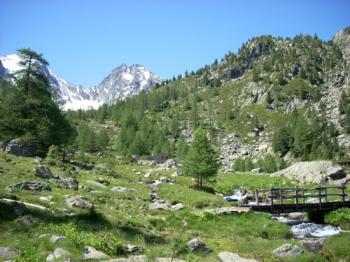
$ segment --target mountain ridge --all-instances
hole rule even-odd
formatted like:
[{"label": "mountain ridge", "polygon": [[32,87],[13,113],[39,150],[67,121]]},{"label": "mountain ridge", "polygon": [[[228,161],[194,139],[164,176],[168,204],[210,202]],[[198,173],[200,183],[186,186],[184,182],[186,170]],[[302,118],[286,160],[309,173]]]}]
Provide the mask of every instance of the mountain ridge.
[{"label": "mountain ridge", "polygon": [[[114,69],[103,79],[99,85],[92,87],[85,87],[73,84],[68,81],[63,79],[58,76],[48,67],[42,65],[42,70],[45,76],[48,78],[51,90],[55,93],[57,101],[62,110],[95,109],[104,104],[113,104],[118,100],[122,100],[129,96],[134,95],[144,90],[147,91],[156,84],[161,82],[160,78],[142,65],[136,64],[129,66],[122,64]],[[14,73],[22,67],[18,64],[21,59],[17,54],[10,54],[12,55],[0,56],[0,79],[4,79],[8,78],[8,75]]]}]

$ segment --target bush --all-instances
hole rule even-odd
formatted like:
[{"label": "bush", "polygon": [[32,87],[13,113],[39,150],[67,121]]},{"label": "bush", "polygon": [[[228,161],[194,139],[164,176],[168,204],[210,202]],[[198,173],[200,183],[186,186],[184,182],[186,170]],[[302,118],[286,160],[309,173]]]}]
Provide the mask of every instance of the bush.
[{"label": "bush", "polygon": [[350,208],[343,208],[333,211],[326,215],[325,220],[326,223],[335,224],[333,225],[338,225],[343,229],[350,229]]}]

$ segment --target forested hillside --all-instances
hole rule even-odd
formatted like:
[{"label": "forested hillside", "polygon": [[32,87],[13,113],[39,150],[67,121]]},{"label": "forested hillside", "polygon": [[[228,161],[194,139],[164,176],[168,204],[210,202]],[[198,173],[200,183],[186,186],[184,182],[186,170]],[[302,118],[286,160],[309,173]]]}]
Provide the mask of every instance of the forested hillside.
[{"label": "forested hillside", "polygon": [[285,166],[282,162],[297,159],[307,160],[322,159],[340,159],[349,154],[350,113],[349,98],[349,60],[345,54],[349,47],[349,29],[344,29],[333,40],[326,42],[316,36],[298,35],[293,38],[283,38],[268,36],[255,37],[243,44],[237,53],[230,52],[223,58],[201,68],[195,72],[187,72],[172,79],[164,81],[149,92],[144,92],[110,106],[103,106],[98,110],[70,112],[69,116],[77,122],[81,120],[102,123],[107,121],[117,128],[113,134],[113,142],[117,151],[122,155],[148,157],[159,155],[182,158],[186,151],[186,143],[191,141],[193,130],[201,126],[209,132],[225,166],[229,168],[237,161],[263,161],[268,154],[270,160],[275,159],[275,164]]}]

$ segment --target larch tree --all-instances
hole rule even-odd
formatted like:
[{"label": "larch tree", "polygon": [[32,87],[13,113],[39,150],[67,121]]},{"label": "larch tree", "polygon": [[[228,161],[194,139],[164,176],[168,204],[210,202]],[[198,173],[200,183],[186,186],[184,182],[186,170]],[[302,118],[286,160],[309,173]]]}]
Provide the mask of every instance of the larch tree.
[{"label": "larch tree", "polygon": [[203,185],[203,181],[210,177],[215,176],[218,170],[219,165],[217,160],[217,156],[211,145],[206,133],[202,128],[196,130],[193,141],[184,160],[183,167],[184,174],[195,178],[197,182],[197,187],[202,189]]}]

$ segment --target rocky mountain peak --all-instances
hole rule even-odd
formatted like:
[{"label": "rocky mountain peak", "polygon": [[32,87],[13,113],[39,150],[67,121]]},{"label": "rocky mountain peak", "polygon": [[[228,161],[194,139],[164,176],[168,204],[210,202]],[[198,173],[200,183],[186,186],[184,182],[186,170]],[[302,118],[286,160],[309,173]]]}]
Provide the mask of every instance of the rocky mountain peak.
[{"label": "rocky mountain peak", "polygon": [[[160,78],[147,69],[143,65],[136,64],[129,66],[122,64],[112,71],[97,87],[87,88],[80,85],[75,85],[59,77],[47,67],[43,64],[42,69],[43,74],[48,78],[51,90],[57,94],[57,101],[63,110],[69,110],[88,109],[92,108],[96,109],[103,104],[111,104],[117,101],[136,94],[143,90],[148,90],[153,87],[156,83],[160,83]],[[22,59],[16,54],[9,55],[0,57],[0,80],[8,77],[8,73],[14,73],[22,68],[19,63]]]}]

